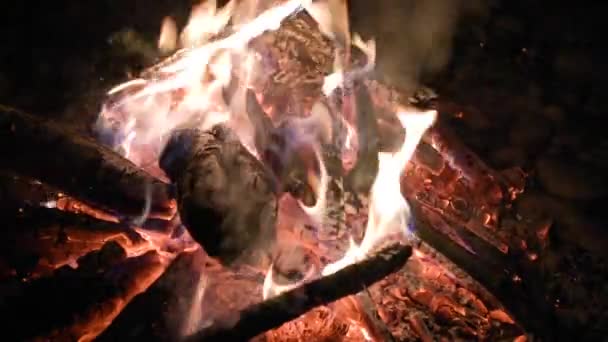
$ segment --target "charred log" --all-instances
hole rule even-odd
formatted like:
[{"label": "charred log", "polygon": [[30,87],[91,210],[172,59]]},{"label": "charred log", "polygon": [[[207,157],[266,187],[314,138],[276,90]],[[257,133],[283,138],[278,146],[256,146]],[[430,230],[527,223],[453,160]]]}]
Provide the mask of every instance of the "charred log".
[{"label": "charred log", "polygon": [[149,341],[174,341],[181,337],[184,323],[187,319],[188,314],[187,309],[189,305],[179,305],[187,303],[194,305],[193,297],[198,285],[196,279],[201,275],[205,262],[205,254],[199,251],[191,253],[182,253],[171,263],[164,274],[160,277],[144,292],[136,296],[97,339],[97,341],[118,341],[126,338]]},{"label": "charred log", "polygon": [[5,319],[4,333],[16,340],[42,339],[57,340],[78,340],[89,341],[105,328],[131,298],[149,286],[160,274],[164,268],[164,264],[157,252],[150,252],[139,257],[127,259],[125,250],[115,243],[108,243],[100,250],[79,259],[79,269],[73,269],[67,265],[55,272],[54,276],[30,282],[6,282],[2,284],[4,297],[0,305],[3,312],[10,313]]},{"label": "charred log", "polygon": [[231,263],[240,258],[246,258],[258,251],[268,251],[272,246],[275,239],[275,225],[277,204],[272,181],[264,166],[244,147],[228,128],[217,126],[207,133],[196,129],[178,130],[172,135],[161,156],[160,165],[177,186],[179,211],[183,223],[189,230],[193,238],[202,245],[207,253],[227,263]]},{"label": "charred log", "polygon": [[140,216],[146,207],[148,193],[150,196],[150,215],[160,217],[171,217],[173,213],[170,186],[154,178],[130,162],[109,149],[51,122],[47,122],[28,114],[6,107],[0,107],[0,150],[3,156],[0,166],[5,169],[12,170],[19,174],[26,175],[57,187],[82,200],[123,215]]},{"label": "charred log", "polygon": [[28,278],[46,274],[58,267],[64,265],[89,252],[99,249],[106,242],[111,240],[116,241],[126,247],[134,247],[145,242],[132,228],[124,224],[102,221],[95,218],[49,208],[23,205],[17,208],[3,210],[0,218],[4,224],[0,244],[0,254],[8,269],[16,275],[22,278]]},{"label": "charred log", "polygon": [[412,253],[411,246],[394,245],[384,249],[365,260],[351,265],[331,275],[323,277],[255,305],[248,307],[236,315],[219,321],[210,327],[199,332],[187,338],[188,341],[242,341],[250,339],[268,330],[278,327],[318,306],[326,305],[343,297],[354,294],[397,270],[403,266]]},{"label": "charred log", "polygon": [[64,193],[53,187],[31,178],[13,173],[9,171],[0,171],[0,208],[7,211],[16,210],[24,207],[37,207],[56,208],[62,211],[86,215],[104,221],[112,222],[116,223],[120,222],[119,217],[108,212],[94,207]]},{"label": "charred log", "polygon": [[463,228],[457,229],[459,233],[472,248],[475,254],[464,249],[446,236],[435,230],[428,220],[427,215],[423,214],[421,205],[411,201],[416,219],[415,227],[416,233],[419,237],[468,273],[483,286],[515,317],[516,321],[522,324],[526,330],[549,340],[554,340],[561,328],[556,326],[556,318],[551,306],[541,288],[542,281],[538,279],[539,272],[533,272],[533,267],[526,258],[502,253],[474,234]]},{"label": "charred log", "polygon": [[347,183],[355,192],[366,193],[370,190],[378,170],[378,152],[381,146],[378,121],[372,103],[370,96],[365,87],[356,87],[357,133],[359,150],[358,151],[357,162],[346,178]]}]

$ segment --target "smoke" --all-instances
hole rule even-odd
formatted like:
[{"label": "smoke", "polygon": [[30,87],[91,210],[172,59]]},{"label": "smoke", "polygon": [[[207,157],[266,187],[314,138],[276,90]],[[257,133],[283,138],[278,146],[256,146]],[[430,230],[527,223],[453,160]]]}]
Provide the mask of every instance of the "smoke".
[{"label": "smoke", "polygon": [[399,85],[407,89],[416,86],[423,77],[435,74],[447,65],[451,56],[454,35],[465,17],[484,16],[487,6],[484,0],[384,0],[375,2],[365,1],[352,1],[353,31],[359,31],[367,35],[376,37],[378,44],[378,69],[383,77],[388,81]]}]

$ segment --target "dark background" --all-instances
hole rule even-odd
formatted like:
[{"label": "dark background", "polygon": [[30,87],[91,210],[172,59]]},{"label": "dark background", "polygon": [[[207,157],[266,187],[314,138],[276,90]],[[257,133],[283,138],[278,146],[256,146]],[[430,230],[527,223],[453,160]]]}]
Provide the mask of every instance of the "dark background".
[{"label": "dark background", "polygon": [[[463,140],[494,168],[522,167],[530,175],[528,189],[516,204],[521,214],[552,217],[551,248],[539,259],[547,285],[547,295],[559,300],[558,314],[562,323],[592,331],[608,319],[605,301],[608,297],[607,272],[608,233],[606,229],[608,188],[608,143],[605,120],[608,104],[606,100],[605,24],[608,6],[602,1],[508,0],[480,1],[478,6],[472,6],[473,1],[440,0],[426,1],[387,0],[383,1],[351,0],[353,30],[379,39],[380,69],[391,82],[406,88],[429,84],[446,101],[466,107],[464,118],[452,122]],[[88,130],[106,90],[159,58],[154,48],[162,17],[170,15],[183,25],[189,13],[190,0],[67,0],[50,1],[0,2],[0,103],[64,122],[84,132]]]}]

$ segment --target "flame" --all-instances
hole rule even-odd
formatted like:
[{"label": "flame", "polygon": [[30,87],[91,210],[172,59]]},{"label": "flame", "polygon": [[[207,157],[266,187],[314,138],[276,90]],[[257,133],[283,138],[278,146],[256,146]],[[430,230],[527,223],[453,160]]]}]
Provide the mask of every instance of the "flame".
[{"label": "flame", "polygon": [[177,47],[177,29],[175,21],[169,17],[165,17],[161,25],[161,33],[159,37],[158,44],[158,49],[164,52],[169,52],[174,51]]},{"label": "flame", "polygon": [[336,42],[339,46],[347,48],[351,44],[350,39],[350,31],[348,17],[347,0],[328,0],[326,1],[319,1],[311,3],[306,7],[307,12],[313,17],[318,24],[320,31],[328,37]]},{"label": "flame", "polygon": [[309,280],[314,276],[315,272],[314,268],[310,268],[301,280],[287,284],[282,285],[275,282],[273,278],[274,278],[274,265],[271,265],[266,273],[262,289],[262,295],[263,299],[268,299],[276,296],[282,293],[298,287],[305,283]]},{"label": "flame", "polygon": [[327,275],[334,273],[346,266],[364,258],[380,242],[390,236],[407,237],[407,224],[410,218],[410,208],[401,192],[400,181],[401,174],[414,152],[425,131],[433,124],[437,114],[436,111],[415,112],[404,109],[400,109],[397,115],[401,124],[405,129],[407,134],[399,151],[395,153],[379,153],[379,169],[371,190],[369,215],[365,233],[362,242],[358,245],[351,240],[351,244],[344,257],[336,262],[329,264],[323,269],[322,274]]},{"label": "flame", "polygon": [[[304,9],[318,22],[321,32],[335,42],[339,51],[336,55],[333,72],[324,79],[322,91],[329,98],[337,88],[348,88],[357,80],[366,76],[374,69],[376,61],[376,48],[374,40],[365,41],[357,34],[350,36],[346,0],[328,0],[314,3],[310,0],[289,0],[263,11],[251,19],[258,3],[246,1],[239,5],[233,0],[219,10],[215,0],[211,0],[194,7],[188,23],[179,37],[179,45],[182,49],[141,77],[119,85],[108,92],[112,100],[105,103],[100,114],[97,128],[103,133],[109,132],[113,145],[121,148],[129,159],[143,167],[156,163],[160,151],[171,131],[182,126],[196,127],[205,130],[218,123],[224,123],[233,128],[243,144],[256,156],[260,155],[255,149],[253,127],[247,116],[245,102],[256,54],[248,48],[249,42],[267,31],[277,30],[287,16]],[[435,111],[420,112],[398,107],[396,115],[407,134],[398,153],[379,153],[379,170],[371,190],[371,203],[366,231],[360,245],[351,240],[350,247],[343,258],[325,267],[321,274],[328,275],[363,258],[379,243],[388,238],[407,238],[407,224],[410,218],[410,209],[400,190],[401,174],[426,130],[432,125],[437,115]],[[290,144],[305,144],[313,148],[319,167],[318,179],[311,172],[310,177],[316,181],[317,201],[313,207],[297,203],[316,226],[324,225],[328,176],[320,151],[320,144],[331,141],[333,117],[326,103],[318,102],[313,106],[310,117],[293,119]],[[356,121],[353,106],[344,105],[341,118],[347,131],[342,148],[352,154],[357,150]],[[159,41],[159,48],[166,51],[176,48],[178,44],[175,23],[170,19],[164,20]],[[272,265],[264,280],[263,294],[266,298],[298,286],[314,275],[308,273],[301,282],[285,285],[274,284]],[[167,237],[138,230],[151,247],[161,251],[159,247],[167,244]],[[362,51],[367,56],[365,65],[353,68],[349,65],[351,45]],[[224,92],[229,86],[235,75],[239,82],[230,102],[226,103]],[[142,253],[143,249],[130,251],[131,256]],[[148,214],[144,211],[142,219]]]},{"label": "flame", "polygon": [[191,305],[188,312],[186,320],[182,329],[182,336],[188,336],[194,333],[199,329],[203,322],[203,317],[202,304],[205,292],[208,287],[210,281],[209,276],[202,272],[198,276],[198,280],[194,295],[193,296],[191,301]]},{"label": "flame", "polygon": [[352,40],[352,44],[361,50],[366,55],[366,64],[362,67],[345,72],[342,59],[337,55],[334,64],[334,72],[331,74],[325,77],[322,89],[324,94],[327,96],[331,95],[333,91],[345,85],[351,84],[352,82],[365,76],[374,70],[376,62],[376,44],[374,39],[364,41],[358,34],[354,34]]},{"label": "flame", "polygon": [[320,227],[324,224],[325,212],[327,204],[327,192],[329,181],[329,176],[325,165],[321,156],[320,147],[316,145],[313,148],[316,157],[318,161],[320,170],[319,182],[316,192],[316,201],[314,206],[309,207],[300,201],[297,201],[306,214],[311,218],[313,223]]},{"label": "flame", "polygon": [[[276,30],[285,17],[311,4],[310,0],[292,0],[266,10],[249,22],[237,22],[248,17],[243,13],[251,8],[237,8],[235,0],[218,10],[216,1],[208,1],[194,8],[189,21],[181,34],[180,43],[183,48],[166,62],[156,67],[152,75],[128,81],[113,88],[107,94],[114,98],[104,104],[96,124],[98,132],[105,136],[109,135],[111,145],[122,150],[131,161],[143,167],[154,164],[170,132],[178,127],[191,126],[207,129],[218,123],[227,123],[233,127],[246,118],[234,108],[234,104],[225,104],[223,90],[231,80],[234,60],[247,60],[250,53],[246,45],[254,38],[269,30]],[[169,49],[173,44],[172,32],[174,25],[170,19],[165,19],[158,46]],[[244,142],[251,139],[245,129],[234,129]],[[221,32],[230,32],[224,39],[211,40]],[[232,18],[231,29],[225,27]],[[253,144],[245,144],[251,151]]]},{"label": "flame", "polygon": [[196,6],[192,9],[190,18],[188,23],[181,35],[181,45],[184,47],[193,47],[205,43],[211,38],[215,36],[225,28],[232,16],[235,6],[235,1],[232,0],[218,12],[217,0],[209,0]]}]

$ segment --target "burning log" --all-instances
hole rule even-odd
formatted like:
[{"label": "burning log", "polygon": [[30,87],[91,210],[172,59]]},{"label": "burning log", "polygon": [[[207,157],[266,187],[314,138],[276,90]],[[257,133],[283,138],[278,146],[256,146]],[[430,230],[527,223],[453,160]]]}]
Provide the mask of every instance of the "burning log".
[{"label": "burning log", "polygon": [[235,317],[229,317],[225,320],[221,320],[209,327],[187,338],[188,341],[248,340],[266,331],[277,327],[301,315],[318,306],[326,305],[345,296],[354,294],[401,268],[410,256],[412,252],[411,246],[393,245],[362,261],[348,266],[331,275],[312,281],[292,290],[283,293],[275,297],[244,309]]},{"label": "burning log", "polygon": [[483,240],[466,229],[455,227],[458,232],[472,248],[475,254],[464,249],[434,228],[427,217],[422,211],[421,205],[413,202],[412,208],[416,218],[416,228],[417,236],[451,260],[484,286],[527,330],[550,340],[556,337],[554,330],[556,319],[552,309],[542,289],[542,281],[536,278],[541,274],[531,269],[532,265],[525,265],[527,258],[501,253]]},{"label": "burning log", "polygon": [[136,216],[142,215],[149,200],[150,216],[170,218],[173,214],[170,186],[154,178],[111,150],[54,123],[44,121],[31,115],[0,105],[0,150],[4,157],[0,163],[1,167],[32,177],[61,189],[85,201],[123,215]]},{"label": "burning log", "polygon": [[116,241],[126,248],[137,249],[145,244],[145,240],[129,226],[123,224],[103,221],[90,217],[49,208],[24,205],[11,210],[4,210],[0,218],[4,224],[3,237],[0,242],[2,258],[18,277],[27,278],[42,275],[66,264],[72,263],[75,259],[91,251],[101,248],[106,241]]},{"label": "burning log", "polygon": [[55,272],[54,276],[33,281],[14,284],[4,283],[2,294],[8,294],[7,289],[12,288],[11,294],[0,301],[1,310],[11,314],[5,318],[6,323],[3,331],[16,340],[38,339],[43,340],[73,340],[90,341],[105,328],[131,298],[148,287],[162,272],[166,265],[158,253],[150,252],[138,257],[126,259],[126,252],[118,244],[110,242],[99,251],[91,253],[79,259],[79,269],[73,269],[67,265]]},{"label": "burning log", "polygon": [[183,324],[187,321],[189,307],[200,303],[195,303],[194,295],[199,285],[195,278],[201,276],[205,262],[206,257],[200,250],[190,253],[182,253],[173,260],[165,272],[144,292],[138,295],[132,300],[103,333],[98,336],[97,341],[115,341],[123,339],[127,336],[131,339],[153,341],[164,341],[175,340],[182,336]]},{"label": "burning log", "polygon": [[383,146],[380,138],[387,135],[380,136],[379,131],[379,124],[372,103],[370,95],[365,87],[357,87],[356,91],[357,125],[357,133],[359,150],[358,151],[357,162],[354,167],[347,175],[347,182],[354,191],[361,193],[366,193],[370,190],[378,170],[378,152]]},{"label": "burning log", "polygon": [[120,221],[118,217],[107,212],[93,207],[85,203],[67,195],[57,189],[33,179],[9,172],[0,171],[0,208],[7,210],[13,210],[21,208],[24,206],[37,207],[56,208],[63,211],[90,216],[100,220],[117,223]]},{"label": "burning log", "polygon": [[252,155],[227,128],[217,125],[209,132],[204,132],[197,129],[187,129],[175,131],[166,146],[161,156],[160,165],[177,186],[179,210],[182,221],[188,228],[193,238],[202,245],[207,253],[227,263],[231,263],[240,258],[246,258],[256,251],[269,250],[275,239],[275,227],[277,204],[272,181],[264,166]]}]

